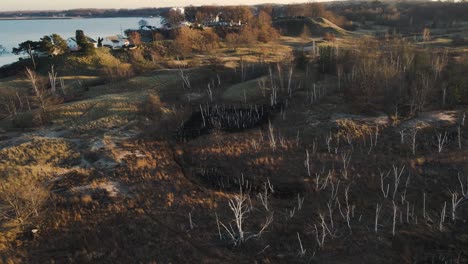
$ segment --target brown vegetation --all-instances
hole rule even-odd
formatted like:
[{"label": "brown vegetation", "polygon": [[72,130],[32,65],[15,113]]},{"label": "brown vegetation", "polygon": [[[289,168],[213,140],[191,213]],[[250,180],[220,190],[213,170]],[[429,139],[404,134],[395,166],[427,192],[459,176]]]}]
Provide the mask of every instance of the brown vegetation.
[{"label": "brown vegetation", "polygon": [[[433,43],[437,29],[422,35],[423,27],[419,27],[416,35],[385,34],[373,38],[364,30],[355,34],[336,28],[316,35],[305,21],[330,25],[327,20],[311,18],[329,16],[336,6],[312,3],[278,7],[262,5],[254,16],[250,7],[188,7],[186,15],[201,21],[223,12],[223,16],[249,22],[240,27],[195,28],[181,27],[172,31],[173,36],[161,36],[132,50],[112,51],[98,49],[95,54],[69,55],[62,68],[68,71],[86,66],[99,77],[99,81],[61,80],[53,68],[28,70],[26,79],[0,82],[0,180],[0,262],[27,263],[153,263],[311,263],[430,263],[437,262],[464,263],[468,262],[467,207],[468,136],[466,118],[468,58],[460,47],[453,47],[451,42]],[[284,10],[297,17],[283,20],[298,21],[300,37],[279,37],[270,17]],[[6,122],[26,117],[41,116],[32,132],[10,132]],[[378,16],[383,2],[355,4]],[[420,35],[428,37],[421,43]],[[399,3],[397,7],[413,4]]]}]

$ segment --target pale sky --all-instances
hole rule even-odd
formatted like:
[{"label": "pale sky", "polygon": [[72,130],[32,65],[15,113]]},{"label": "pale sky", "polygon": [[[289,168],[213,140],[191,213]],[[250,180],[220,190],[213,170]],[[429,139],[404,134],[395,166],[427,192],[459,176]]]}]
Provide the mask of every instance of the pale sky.
[{"label": "pale sky", "polygon": [[[294,2],[290,0],[209,0],[0,0],[0,11],[38,10],[59,10],[81,8],[130,8],[132,9],[144,7],[164,7],[197,5],[209,5],[213,4],[222,5],[229,5],[246,4],[250,5],[268,2],[269,3],[281,3]],[[293,1],[296,2],[305,2],[304,1]]]}]

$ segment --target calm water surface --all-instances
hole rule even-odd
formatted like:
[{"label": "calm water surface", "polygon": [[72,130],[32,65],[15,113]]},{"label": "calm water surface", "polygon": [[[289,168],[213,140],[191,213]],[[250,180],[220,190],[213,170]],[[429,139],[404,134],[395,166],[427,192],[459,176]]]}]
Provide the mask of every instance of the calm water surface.
[{"label": "calm water surface", "polygon": [[[0,66],[17,61],[19,56],[15,55],[11,53],[12,49],[22,42],[29,40],[37,41],[45,35],[49,35],[54,33],[60,35],[65,39],[74,36],[77,29],[83,30],[85,34],[93,38],[104,37],[123,33],[127,29],[134,29],[138,28],[138,23],[142,18],[137,17],[125,18],[93,18],[53,20],[55,19],[33,20],[0,20],[0,44],[5,49],[6,53],[2,53],[2,48],[0,48]],[[161,17],[143,18],[151,25],[157,27],[161,25]]]}]

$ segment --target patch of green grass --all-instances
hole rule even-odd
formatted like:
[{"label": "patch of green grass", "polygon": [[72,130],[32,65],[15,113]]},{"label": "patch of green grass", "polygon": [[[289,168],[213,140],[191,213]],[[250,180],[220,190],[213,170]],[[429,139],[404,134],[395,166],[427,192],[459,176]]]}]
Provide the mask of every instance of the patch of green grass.
[{"label": "patch of green grass", "polygon": [[[79,126],[104,118],[117,117],[126,119],[130,119],[139,113],[139,106],[144,98],[143,93],[133,92],[128,93],[110,94],[98,96],[90,99],[64,104],[57,107],[52,111],[50,115],[53,123],[57,124]],[[104,126],[101,128],[105,128],[108,126]]]},{"label": "patch of green grass", "polygon": [[[262,98],[263,96],[262,92],[258,83],[260,79],[265,77],[259,77],[261,78],[254,79],[244,82],[233,85],[227,88],[227,90],[222,94],[222,99],[227,101],[242,102],[246,102],[244,101],[250,102],[258,100]],[[267,90],[263,92],[268,93]]]},{"label": "patch of green grass", "polygon": [[53,139],[49,138],[45,139],[39,138],[14,147],[5,148],[0,151],[0,165],[5,166],[20,166],[43,165],[57,166],[58,165],[67,163],[67,161],[75,160],[79,158],[79,154],[74,149],[72,144],[62,139]]}]

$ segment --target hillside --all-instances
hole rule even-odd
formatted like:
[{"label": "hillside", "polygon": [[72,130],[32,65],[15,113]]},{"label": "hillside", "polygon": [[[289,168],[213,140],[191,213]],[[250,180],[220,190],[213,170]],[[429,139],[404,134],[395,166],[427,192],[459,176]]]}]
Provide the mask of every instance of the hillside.
[{"label": "hillside", "polygon": [[[224,16],[244,14],[250,25],[217,25],[230,28],[228,35],[209,28],[183,26],[165,36],[150,30],[152,38],[146,42],[132,34],[136,47],[115,50],[99,47],[42,58],[35,65],[25,60],[5,70],[5,78],[0,78],[0,263],[265,263],[393,264],[468,263],[468,43],[452,37],[468,31],[466,21],[453,27],[424,30],[424,35],[397,33],[374,21],[344,21],[360,26],[351,33],[320,17],[332,17],[326,7],[315,3],[274,6],[277,12],[291,17],[272,21],[266,6],[256,14],[247,7],[219,6],[192,7],[192,15],[202,19],[224,8]],[[352,3],[373,16],[377,3]],[[322,15],[311,15],[314,10],[322,10]]]},{"label": "hillside", "polygon": [[352,33],[343,29],[326,19],[321,17],[317,18],[301,17],[294,18],[280,18],[273,21],[273,26],[276,28],[284,35],[297,37],[303,33],[304,28],[308,28],[311,36],[314,37],[323,37],[327,33],[333,34],[336,36],[342,37],[350,35]]}]

